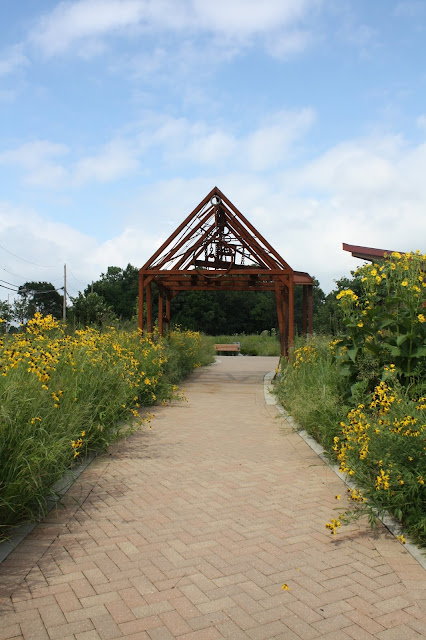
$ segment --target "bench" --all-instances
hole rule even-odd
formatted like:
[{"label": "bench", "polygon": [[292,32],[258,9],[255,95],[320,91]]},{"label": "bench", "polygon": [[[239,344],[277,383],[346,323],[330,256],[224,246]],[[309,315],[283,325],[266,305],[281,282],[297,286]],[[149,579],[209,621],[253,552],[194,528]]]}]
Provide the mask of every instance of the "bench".
[{"label": "bench", "polygon": [[231,353],[235,356],[240,350],[240,345],[238,344],[215,344],[214,347],[216,352],[224,352]]}]

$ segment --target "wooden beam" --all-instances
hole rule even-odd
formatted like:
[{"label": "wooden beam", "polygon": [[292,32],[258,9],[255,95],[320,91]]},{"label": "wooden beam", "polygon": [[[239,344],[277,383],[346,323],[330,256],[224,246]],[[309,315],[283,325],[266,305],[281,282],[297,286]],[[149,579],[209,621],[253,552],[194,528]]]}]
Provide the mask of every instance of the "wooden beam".
[{"label": "wooden beam", "polygon": [[293,346],[294,342],[294,281],[292,273],[289,279],[290,280],[288,290],[288,347],[289,349]]},{"label": "wooden beam", "polygon": [[277,309],[277,313],[279,329],[281,355],[284,356],[286,355],[285,324],[284,321],[283,296],[283,292],[277,281],[275,285],[275,292]]},{"label": "wooden beam", "polygon": [[146,286],[146,293],[147,315],[147,332],[152,334],[153,330],[152,306],[152,295],[151,282],[149,282]]},{"label": "wooden beam", "polygon": [[307,335],[308,317],[308,294],[307,285],[303,285],[303,289],[302,293],[303,297],[302,312],[302,331],[303,335]]},{"label": "wooden beam", "polygon": [[[185,245],[185,244],[202,225],[205,224],[212,215],[213,211],[209,211],[205,216],[203,216],[196,226],[190,230],[178,244],[171,248],[169,253],[158,263],[157,268],[161,268],[167,262],[172,259],[178,250]],[[181,260],[177,266],[179,266],[185,260]],[[210,229],[215,226],[213,223],[210,228]]]},{"label": "wooden beam", "polygon": [[144,292],[144,280],[143,276],[140,272],[139,275],[139,287],[138,310],[138,324],[139,328],[143,334],[143,314]]},{"label": "wooden beam", "polygon": [[215,193],[215,187],[185,219],[179,226],[168,238],[146,263],[143,265],[142,270],[149,268],[149,266],[154,260],[158,258],[161,254],[167,247],[181,232],[189,223],[196,214],[208,203],[211,198]]},{"label": "wooden beam", "polygon": [[220,190],[216,188],[216,192],[219,196],[234,212],[240,219],[243,223],[252,233],[270,252],[278,261],[286,269],[291,270],[291,268],[286,262],[266,240],[244,216],[232,203]]},{"label": "wooden beam", "polygon": [[159,335],[163,337],[163,310],[164,292],[162,287],[159,287],[158,308],[158,325]]},{"label": "wooden beam", "polygon": [[170,331],[171,313],[171,301],[174,296],[174,292],[167,289],[166,294],[166,309],[167,327],[167,331]]}]

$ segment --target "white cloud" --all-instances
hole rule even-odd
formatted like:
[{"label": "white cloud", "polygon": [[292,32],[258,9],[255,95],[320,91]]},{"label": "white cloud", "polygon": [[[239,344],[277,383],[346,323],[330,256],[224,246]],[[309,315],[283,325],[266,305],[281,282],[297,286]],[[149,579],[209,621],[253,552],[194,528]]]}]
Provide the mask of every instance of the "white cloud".
[{"label": "white cloud", "polygon": [[56,158],[64,156],[69,152],[68,146],[61,144],[53,143],[47,140],[38,140],[26,143],[14,149],[11,149],[0,152],[0,165],[17,167],[25,172],[25,181],[29,184],[36,186],[43,186],[51,188],[58,188],[63,185],[66,175],[66,170],[59,164],[55,162]]},{"label": "white cloud", "polygon": [[31,41],[40,47],[47,56],[63,53],[76,42],[91,39],[97,39],[110,33],[119,32],[138,23],[142,19],[145,3],[138,0],[78,0],[74,2],[62,2],[57,5],[52,12],[43,16],[31,34]]},{"label": "white cloud", "polygon": [[299,170],[290,172],[287,177],[293,189],[312,189],[316,191],[336,194],[349,193],[353,196],[359,193],[382,193],[395,185],[397,168],[395,164],[402,150],[403,144],[399,136],[391,136],[379,139],[345,141],[331,148]]},{"label": "white cloud", "polygon": [[241,145],[245,152],[241,157],[247,157],[251,168],[256,171],[275,168],[288,157],[291,147],[297,139],[303,136],[312,125],[315,119],[315,112],[311,109],[307,108],[299,111],[281,111],[272,115],[255,131],[248,135],[247,139],[242,141]]},{"label": "white cloud", "polygon": [[[4,279],[18,286],[26,281],[50,281],[56,286],[61,286],[63,282],[63,267],[64,263],[72,264],[73,271],[77,277],[83,281],[89,280],[99,274],[86,259],[93,251],[96,246],[96,240],[80,233],[69,225],[53,222],[41,216],[31,208],[16,207],[6,202],[0,202],[0,245],[7,247],[9,251],[24,259],[20,259],[0,249],[1,264]],[[4,296],[5,292],[1,290],[0,295]]]},{"label": "white cloud", "polygon": [[[221,39],[221,46],[215,49],[227,48],[230,41],[247,42],[254,36],[272,34],[281,34],[275,46],[275,54],[285,55],[303,50],[309,39],[307,34],[294,29],[310,18],[313,9],[321,5],[321,0],[265,0],[261,3],[257,0],[217,0],[213,3],[202,0],[77,0],[62,2],[40,19],[30,35],[30,41],[41,49],[46,56],[62,54],[79,45],[78,53],[86,56],[100,52],[105,38],[118,35],[133,36],[142,32],[147,33],[176,32],[192,37],[201,33]],[[289,36],[283,37],[287,30]]]},{"label": "white cloud", "polygon": [[77,162],[73,170],[72,182],[79,185],[89,182],[110,182],[133,173],[138,168],[138,163],[136,150],[132,148],[130,144],[120,140],[114,140],[104,146],[99,154],[92,156],[83,158]]},{"label": "white cloud", "polygon": [[[141,266],[160,243],[159,236],[148,233],[141,227],[124,229],[118,236],[100,244],[94,237],[80,232],[71,225],[54,222],[42,216],[32,209],[16,207],[6,202],[0,202],[0,244],[16,255],[14,256],[0,248],[0,277],[17,286],[27,281],[50,281],[57,287],[63,286],[63,265],[67,264],[69,275],[68,282],[70,295],[76,295],[78,290],[83,290],[86,284],[99,278],[101,272],[105,272],[108,266],[112,265],[124,267],[130,262],[136,266]],[[8,290],[0,288],[0,299],[7,297]]]},{"label": "white cloud", "polygon": [[299,30],[294,30],[283,33],[271,38],[266,44],[266,48],[270,55],[281,60],[285,60],[292,57],[297,54],[301,53],[310,47],[314,41],[313,34],[307,31]]},{"label": "white cloud", "polygon": [[16,167],[24,172],[24,182],[32,186],[56,190],[65,187],[78,187],[89,182],[98,182],[102,183],[111,182],[134,173],[138,166],[137,153],[130,143],[122,140],[113,140],[103,146],[99,152],[92,156],[83,157],[66,168],[55,160],[70,153],[67,145],[55,143],[45,140],[39,140],[23,144],[15,149],[11,149],[0,152],[0,165]]},{"label": "white cloud", "polygon": [[291,26],[306,18],[313,8],[320,4],[315,0],[265,0],[261,2],[257,0],[217,0],[213,2],[206,2],[202,0],[193,0],[193,8],[199,25],[205,29],[214,31],[234,37],[246,37],[261,33],[266,33]]},{"label": "white cloud", "polygon": [[204,166],[215,167],[222,171],[225,165],[234,171],[242,169],[253,171],[265,171],[278,167],[292,155],[299,139],[303,137],[315,121],[316,114],[311,107],[299,110],[281,110],[267,115],[247,132],[239,133],[235,129],[240,123],[234,123],[234,128],[229,127],[210,126],[202,121],[191,122],[185,118],[176,118],[153,115],[140,124],[140,133],[138,137],[140,148],[144,150],[155,148],[162,153],[165,162],[175,165]]},{"label": "white cloud", "polygon": [[16,72],[17,68],[23,67],[29,64],[29,60],[24,54],[22,45],[15,45],[0,54],[0,76],[10,74]]},{"label": "white cloud", "polygon": [[426,132],[426,114],[422,114],[416,119],[416,123],[419,128],[425,132]]}]

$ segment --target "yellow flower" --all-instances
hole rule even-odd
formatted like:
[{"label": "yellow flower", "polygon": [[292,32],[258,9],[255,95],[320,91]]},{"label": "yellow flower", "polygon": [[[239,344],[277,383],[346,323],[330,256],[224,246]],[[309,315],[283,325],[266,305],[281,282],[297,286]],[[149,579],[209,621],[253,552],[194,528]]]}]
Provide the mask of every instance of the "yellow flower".
[{"label": "yellow flower", "polygon": [[282,590],[288,590],[289,592],[290,588],[285,582],[282,586]]},{"label": "yellow flower", "polygon": [[425,316],[423,315],[425,314],[419,314],[418,317],[418,319],[420,323],[424,323],[426,320]]},{"label": "yellow flower", "polygon": [[396,537],[401,543],[402,544],[406,544],[406,541],[402,533],[401,535],[397,535]]},{"label": "yellow flower", "polygon": [[407,287],[408,286],[408,282],[405,280],[404,281],[403,280],[401,284],[403,287]]},{"label": "yellow flower", "polygon": [[340,500],[341,498],[341,494],[339,494],[335,496],[335,499]]}]

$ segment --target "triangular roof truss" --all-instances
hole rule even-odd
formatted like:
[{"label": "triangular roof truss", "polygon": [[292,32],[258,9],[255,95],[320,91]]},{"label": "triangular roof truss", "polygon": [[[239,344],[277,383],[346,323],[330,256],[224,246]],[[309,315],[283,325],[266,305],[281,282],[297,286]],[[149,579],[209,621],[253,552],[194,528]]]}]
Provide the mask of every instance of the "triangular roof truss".
[{"label": "triangular roof truss", "polygon": [[139,271],[139,327],[144,330],[143,305],[145,297],[147,305],[147,332],[153,331],[151,285],[154,281],[159,289],[159,310],[158,327],[161,335],[165,324],[170,324],[170,300],[181,291],[190,290],[272,290],[276,295],[282,352],[287,353],[288,344],[293,342],[294,307],[294,284],[301,284],[304,288],[304,329],[312,332],[312,279],[307,273],[295,271],[288,264],[220,190],[216,186],[212,190],[151,257]]}]

